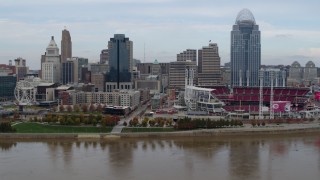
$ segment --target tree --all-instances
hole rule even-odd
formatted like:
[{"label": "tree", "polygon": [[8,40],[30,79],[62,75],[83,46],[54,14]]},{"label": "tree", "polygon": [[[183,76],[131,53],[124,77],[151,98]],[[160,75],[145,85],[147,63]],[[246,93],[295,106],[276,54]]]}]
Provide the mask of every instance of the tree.
[{"label": "tree", "polygon": [[80,122],[80,118],[77,118],[74,120],[75,124],[76,125],[80,125],[81,121]]},{"label": "tree", "polygon": [[12,127],[10,122],[1,122],[0,125],[0,132],[14,132],[17,131],[13,128],[15,127]]},{"label": "tree", "polygon": [[166,122],[166,126],[172,126],[173,122],[174,121],[170,118],[171,119],[167,119]]},{"label": "tree", "polygon": [[80,113],[80,107],[77,103],[75,106],[74,104],[74,111],[78,113],[79,111]]},{"label": "tree", "polygon": [[149,120],[149,123],[150,127],[154,127],[156,123],[157,122],[153,119]]},{"label": "tree", "polygon": [[53,109],[54,112],[57,112],[58,109],[57,106],[54,106]]},{"label": "tree", "polygon": [[148,123],[148,120],[147,119],[143,119],[142,124],[141,122],[142,127],[147,127]]},{"label": "tree", "polygon": [[79,119],[80,117],[80,122],[83,123],[84,123],[84,118],[85,118],[83,114],[80,114],[80,115]]},{"label": "tree", "polygon": [[96,118],[97,122],[101,122],[102,118],[102,115],[100,114],[98,114]]},{"label": "tree", "polygon": [[90,104],[89,109],[90,112],[94,112],[95,110],[95,106],[92,104]]},{"label": "tree", "polygon": [[118,120],[117,116],[112,116],[108,115],[103,118],[101,123],[103,127],[108,126],[113,126],[117,125],[118,121]]},{"label": "tree", "polygon": [[85,104],[82,105],[82,110],[83,112],[87,112],[88,110],[88,106]]},{"label": "tree", "polygon": [[93,121],[94,117],[91,113],[88,118],[88,124],[93,124]]},{"label": "tree", "polygon": [[102,114],[103,108],[101,104],[98,104],[97,109],[97,110],[100,114],[101,112]]},{"label": "tree", "polygon": [[132,120],[132,121],[131,125],[135,127],[136,126],[139,124],[139,121],[137,117],[134,117]]},{"label": "tree", "polygon": [[69,113],[72,112],[72,108],[71,105],[68,105],[67,108],[67,110]]},{"label": "tree", "polygon": [[64,112],[64,110],[65,110],[63,105],[60,105],[59,108],[59,112]]},{"label": "tree", "polygon": [[46,119],[48,123],[52,122],[52,115],[53,114],[49,113],[48,112],[47,117]]}]

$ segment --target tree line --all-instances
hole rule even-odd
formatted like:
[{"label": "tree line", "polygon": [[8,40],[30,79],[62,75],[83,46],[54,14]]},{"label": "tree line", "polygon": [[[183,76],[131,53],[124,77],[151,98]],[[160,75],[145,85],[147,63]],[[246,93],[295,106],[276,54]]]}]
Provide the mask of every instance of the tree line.
[{"label": "tree line", "polygon": [[222,119],[218,120],[210,120],[208,117],[207,119],[201,118],[203,119],[199,118],[192,119],[188,117],[184,117],[179,119],[178,120],[174,127],[175,128],[179,130],[190,130],[202,128],[212,129],[214,128],[218,128],[237,127],[241,127],[243,126],[243,122],[239,120],[226,120]]},{"label": "tree line", "polygon": [[121,117],[108,115],[104,116],[100,115],[102,114],[95,115],[91,114],[87,115],[81,114],[77,115],[73,114],[53,114],[49,113],[46,115],[41,119],[36,117],[31,118],[30,121],[33,122],[39,122],[56,123],[62,125],[91,125],[95,126],[99,124],[103,127],[107,127],[105,126],[112,127],[116,125],[117,125],[120,120],[120,118]]}]

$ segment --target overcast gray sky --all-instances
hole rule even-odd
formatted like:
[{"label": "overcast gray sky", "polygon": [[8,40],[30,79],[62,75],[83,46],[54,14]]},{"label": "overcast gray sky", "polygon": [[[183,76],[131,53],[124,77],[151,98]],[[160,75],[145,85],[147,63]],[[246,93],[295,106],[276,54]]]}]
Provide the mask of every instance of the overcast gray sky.
[{"label": "overcast gray sky", "polygon": [[144,43],[145,45],[145,62],[151,62],[156,58],[160,62],[176,61],[176,54],[188,48],[195,49],[208,45],[209,40],[218,43],[222,64],[229,61],[230,45],[230,33],[238,12],[244,8],[250,9],[260,27],[262,38],[262,64],[290,64],[297,59],[303,66],[307,61],[312,60],[319,66],[320,54],[320,0],[270,0],[266,1],[254,0],[42,0],[0,0],[0,63],[7,63],[9,59],[20,57],[27,59],[27,64],[33,69],[40,69],[40,57],[45,51],[52,35],[55,39],[60,49],[61,33],[65,26],[70,31],[73,44],[73,56],[86,57],[92,62],[98,61],[101,49],[107,48],[107,41],[117,33],[125,34],[134,44],[134,58],[144,60]]}]

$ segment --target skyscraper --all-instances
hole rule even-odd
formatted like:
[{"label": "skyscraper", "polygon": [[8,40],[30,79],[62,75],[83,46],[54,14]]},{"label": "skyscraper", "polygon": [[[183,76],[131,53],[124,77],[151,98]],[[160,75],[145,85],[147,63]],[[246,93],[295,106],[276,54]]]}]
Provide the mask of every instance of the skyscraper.
[{"label": "skyscraper", "polygon": [[170,62],[169,77],[169,87],[173,89],[179,88],[180,89],[184,89],[185,87],[185,81],[186,69],[192,69],[195,71],[194,74],[194,84],[197,84],[198,73],[197,72],[197,67],[196,62],[189,60],[185,61],[182,61]]},{"label": "skyscraper", "polygon": [[76,58],[68,58],[67,61],[63,62],[62,65],[62,82],[63,84],[67,84],[78,83],[79,78],[77,77],[79,76],[78,71],[78,63]]},{"label": "skyscraper", "polygon": [[193,49],[188,49],[178,54],[177,55],[177,61],[183,61],[190,60],[196,62],[197,58],[197,50]]},{"label": "skyscraper", "polygon": [[108,64],[108,56],[109,58],[108,53],[108,49],[103,49],[102,51],[101,49],[100,58],[100,64]]},{"label": "skyscraper", "polygon": [[15,69],[17,79],[19,82],[19,80],[24,78],[24,77],[28,72],[29,71],[29,67],[26,66],[26,60],[20,57],[14,60],[15,62],[16,71]]},{"label": "skyscraper", "polygon": [[52,35],[51,40],[46,50],[46,52],[44,58],[44,62],[42,62],[42,79],[46,82],[52,83],[56,83],[60,82],[61,78],[60,80],[61,75],[60,72],[61,67],[60,60],[59,49],[55,41],[53,36]]},{"label": "skyscraper", "polygon": [[220,58],[218,49],[218,45],[215,43],[210,43],[209,46],[206,46],[202,48],[202,49],[198,51],[198,85],[200,86],[213,85],[217,85],[221,83],[221,77],[220,62]]},{"label": "skyscraper", "polygon": [[124,34],[115,34],[113,38],[110,38],[110,41],[108,42],[109,64],[109,71],[106,75],[106,91],[110,92],[114,89],[132,89],[133,84],[131,75],[133,67],[132,63],[133,59],[133,42],[128,39],[130,38],[126,38]]},{"label": "skyscraper", "polygon": [[259,27],[256,23],[253,15],[248,9],[244,9],[239,12],[232,30],[231,33],[231,86],[246,86],[250,87],[255,86],[259,86],[259,71],[261,63],[261,53],[260,34]]},{"label": "skyscraper", "polygon": [[71,58],[72,56],[72,43],[70,34],[68,30],[64,29],[62,32],[61,49],[61,60],[62,62],[66,62],[67,60],[67,58]]}]

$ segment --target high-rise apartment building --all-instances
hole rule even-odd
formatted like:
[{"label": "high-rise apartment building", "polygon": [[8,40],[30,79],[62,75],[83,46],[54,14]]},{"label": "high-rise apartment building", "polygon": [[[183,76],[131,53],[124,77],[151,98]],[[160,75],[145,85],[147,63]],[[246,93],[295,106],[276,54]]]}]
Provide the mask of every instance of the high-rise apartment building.
[{"label": "high-rise apartment building", "polygon": [[303,84],[306,85],[310,85],[314,83],[318,83],[316,79],[318,75],[317,74],[317,68],[314,63],[315,62],[309,61],[307,62],[305,66],[306,67],[302,67],[299,62],[295,61],[294,61],[291,66],[289,70],[289,75],[287,83],[288,86],[295,86]]},{"label": "high-rise apartment building", "polygon": [[231,32],[231,84],[233,87],[240,86],[249,86],[247,87],[259,86],[259,71],[261,63],[261,53],[260,34],[259,27],[256,23],[253,14],[247,9],[242,9],[238,14],[235,24]]},{"label": "high-rise apartment building", "polygon": [[308,82],[312,82],[316,77],[317,79],[317,67],[316,67],[314,62],[310,61],[308,61],[305,66],[303,74],[303,79],[305,83],[305,84],[310,85],[311,85],[311,83],[307,84]]},{"label": "high-rise apartment building", "polygon": [[45,82],[52,83],[57,83],[61,81],[61,67],[60,60],[59,49],[55,41],[53,36],[52,35],[51,40],[46,50],[45,56],[45,60],[42,64],[41,72],[42,74],[42,78]]},{"label": "high-rise apartment building", "polygon": [[220,58],[217,44],[215,43],[210,43],[209,46],[206,46],[202,48],[202,49],[198,51],[198,64],[199,62],[198,69],[198,85],[200,86],[213,85],[217,85],[221,84],[221,77],[220,62]]},{"label": "high-rise apartment building", "polygon": [[109,64],[109,71],[106,75],[106,91],[110,92],[114,90],[115,89],[132,89],[133,85],[132,78],[132,71],[133,67],[132,63],[133,59],[133,42],[128,39],[124,34],[115,34],[113,38],[110,38],[110,41],[108,42]]},{"label": "high-rise apartment building", "polygon": [[177,55],[177,61],[185,61],[190,60],[194,62],[196,62],[197,58],[197,50],[193,49],[188,49],[178,54]]},{"label": "high-rise apartment building", "polygon": [[61,62],[63,62],[67,61],[67,58],[71,58],[72,56],[72,43],[70,34],[68,30],[64,29],[62,32],[61,49]]}]

